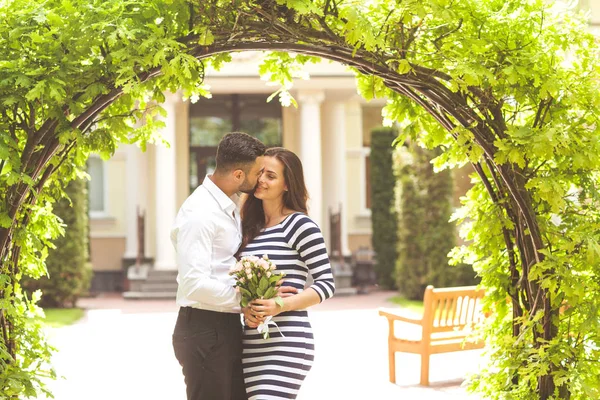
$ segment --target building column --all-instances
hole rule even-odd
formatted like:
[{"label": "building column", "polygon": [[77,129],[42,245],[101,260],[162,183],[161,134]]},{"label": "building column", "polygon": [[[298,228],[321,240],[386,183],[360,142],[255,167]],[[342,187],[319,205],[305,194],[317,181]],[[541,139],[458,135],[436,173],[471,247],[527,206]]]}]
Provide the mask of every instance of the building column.
[{"label": "building column", "polygon": [[139,206],[139,210],[145,214],[145,225],[144,246],[145,252],[144,256],[147,258],[152,258],[153,254],[151,251],[150,244],[152,243],[149,211],[149,199],[152,195],[149,190],[149,183],[150,176],[148,156],[148,152],[143,152],[139,148],[137,153],[138,171],[138,180],[137,184],[138,192],[137,203]]},{"label": "building column", "polygon": [[176,254],[170,239],[170,232],[176,216],[176,148],[175,144],[176,136],[176,104],[179,99],[177,94],[167,94],[165,102],[162,106],[167,111],[167,117],[163,119],[165,126],[161,132],[163,138],[170,144],[169,149],[163,145],[156,146],[155,159],[155,235],[156,239],[155,248],[155,257],[154,268],[160,270],[176,270]]},{"label": "building column", "polygon": [[320,227],[324,226],[323,214],[322,177],[323,173],[322,164],[321,137],[321,112],[320,108],[325,96],[322,91],[300,91],[298,97],[300,108],[300,156],[303,166],[306,185],[309,193],[308,211],[310,216]]},{"label": "building column", "polygon": [[149,258],[148,237],[147,200],[148,194],[147,181],[148,177],[147,168],[147,157],[137,145],[127,145],[126,148],[126,210],[126,248],[123,257],[125,266],[134,263],[137,257],[138,249],[138,235],[137,218],[138,212],[146,214],[144,241],[145,257]]},{"label": "building column", "polygon": [[350,255],[348,244],[348,235],[346,219],[349,212],[347,197],[346,174],[347,176],[346,153],[346,112],[344,102],[333,102],[326,104],[324,108],[327,122],[325,126],[325,154],[327,155],[324,160],[325,170],[328,174],[323,178],[326,184],[325,189],[328,198],[327,205],[332,209],[334,213],[339,211],[340,207],[342,215],[341,222],[341,250],[343,255]]},{"label": "building column", "polygon": [[125,170],[126,178],[126,241],[126,247],[124,257],[128,263],[137,257],[138,247],[137,216],[137,211],[139,204],[140,193],[138,182],[140,181],[139,172],[139,157],[140,149],[135,145],[127,145],[126,150],[126,166]]},{"label": "building column", "polygon": [[365,193],[366,179],[364,172],[365,166],[363,146],[363,129],[362,106],[359,98],[356,96],[345,101],[346,121],[346,163],[347,167],[346,184],[347,193],[345,210],[343,218],[347,228],[349,245],[353,244],[352,250],[357,250],[356,238],[364,237],[370,235],[370,229],[371,221],[363,213],[363,206]]}]

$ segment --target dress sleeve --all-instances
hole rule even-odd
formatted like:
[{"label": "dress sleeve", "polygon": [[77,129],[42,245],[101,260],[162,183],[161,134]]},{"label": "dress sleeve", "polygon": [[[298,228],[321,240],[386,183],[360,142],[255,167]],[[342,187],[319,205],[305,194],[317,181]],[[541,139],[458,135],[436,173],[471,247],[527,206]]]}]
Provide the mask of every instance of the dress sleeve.
[{"label": "dress sleeve", "polygon": [[318,226],[309,217],[303,216],[295,221],[295,225],[290,232],[290,244],[298,253],[300,258],[306,265],[313,279],[313,284],[309,287],[317,292],[320,297],[321,302],[333,296],[335,291],[335,285],[327,252],[322,234]]}]

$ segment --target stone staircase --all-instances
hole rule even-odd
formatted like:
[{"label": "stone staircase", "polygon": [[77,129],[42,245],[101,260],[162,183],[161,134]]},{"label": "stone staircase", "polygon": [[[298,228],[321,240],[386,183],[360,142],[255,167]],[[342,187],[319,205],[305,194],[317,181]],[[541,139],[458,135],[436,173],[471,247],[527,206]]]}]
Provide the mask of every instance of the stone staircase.
[{"label": "stone staircase", "polygon": [[334,277],[335,285],[336,287],[335,296],[348,295],[353,295],[357,294],[357,288],[352,287],[352,281],[353,273],[351,265],[345,258],[342,262],[332,260],[330,261],[331,265],[332,273]]},{"label": "stone staircase", "polygon": [[[127,276],[129,284],[129,290],[123,293],[124,299],[175,299],[177,291],[177,282],[176,284],[177,271],[165,270],[155,270],[149,264],[145,264],[138,267],[130,266],[127,271]],[[345,295],[353,295],[357,293],[357,289],[352,286],[352,270],[349,261],[345,260],[341,263],[334,261],[331,262],[332,271],[336,284],[336,296]]]},{"label": "stone staircase", "polygon": [[177,282],[176,284],[177,271],[163,270],[156,270],[148,265],[143,265],[138,268],[132,266],[128,268],[129,291],[123,293],[123,297],[127,299],[175,299],[177,290]]}]

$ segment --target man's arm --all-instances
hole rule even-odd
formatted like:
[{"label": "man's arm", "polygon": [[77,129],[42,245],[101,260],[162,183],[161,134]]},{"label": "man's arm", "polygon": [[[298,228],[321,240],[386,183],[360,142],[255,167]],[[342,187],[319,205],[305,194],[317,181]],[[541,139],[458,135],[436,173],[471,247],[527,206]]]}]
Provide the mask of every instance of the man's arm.
[{"label": "man's arm", "polygon": [[179,272],[179,282],[180,288],[187,299],[218,307],[229,308],[239,307],[240,298],[234,288],[218,280],[211,276],[211,265],[213,241],[216,235],[216,225],[208,219],[195,218],[185,222],[177,231],[176,249]]}]

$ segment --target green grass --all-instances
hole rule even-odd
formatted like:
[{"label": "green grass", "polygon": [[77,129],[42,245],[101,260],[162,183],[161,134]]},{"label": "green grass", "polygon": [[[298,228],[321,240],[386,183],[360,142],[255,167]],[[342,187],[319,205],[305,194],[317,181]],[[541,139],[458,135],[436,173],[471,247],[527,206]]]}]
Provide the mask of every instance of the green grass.
[{"label": "green grass", "polygon": [[388,301],[400,306],[402,309],[422,315],[423,311],[423,301],[415,300],[409,300],[400,296],[395,296],[388,299]]},{"label": "green grass", "polygon": [[65,309],[50,308],[44,310],[46,317],[43,322],[49,327],[58,328],[74,324],[84,316],[84,309],[75,308]]}]

